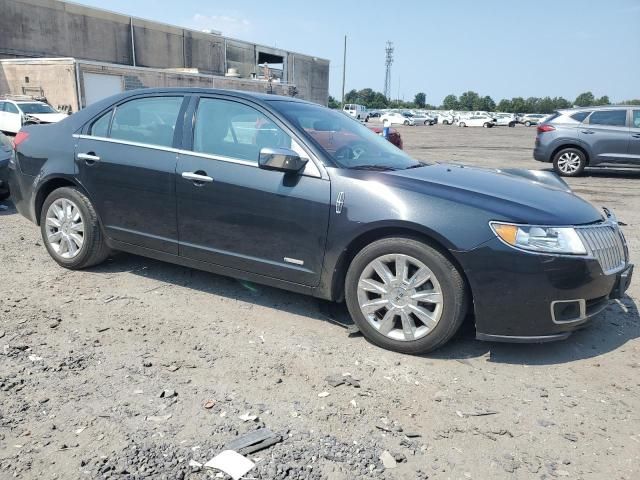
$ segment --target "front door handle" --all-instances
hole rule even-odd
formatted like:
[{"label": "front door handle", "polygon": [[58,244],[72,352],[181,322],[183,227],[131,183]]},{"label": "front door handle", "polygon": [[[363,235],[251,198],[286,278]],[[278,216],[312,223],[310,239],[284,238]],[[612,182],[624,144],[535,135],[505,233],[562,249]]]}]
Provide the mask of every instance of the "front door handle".
[{"label": "front door handle", "polygon": [[206,183],[213,183],[213,178],[206,175],[206,172],[197,171],[199,172],[183,172],[181,177],[187,180],[193,181],[195,185]]},{"label": "front door handle", "polygon": [[595,132],[591,130],[582,130],[582,133],[587,134],[594,134]]},{"label": "front door handle", "polygon": [[95,155],[92,151],[88,153],[79,153],[77,156],[78,160],[84,160],[86,164],[91,165],[95,163],[100,161],[100,157]]}]

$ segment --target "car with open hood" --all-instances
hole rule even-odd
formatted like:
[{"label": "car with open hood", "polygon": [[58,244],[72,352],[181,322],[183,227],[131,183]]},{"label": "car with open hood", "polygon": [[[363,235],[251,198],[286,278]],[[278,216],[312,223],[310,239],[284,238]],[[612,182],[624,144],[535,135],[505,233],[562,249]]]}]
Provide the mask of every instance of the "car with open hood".
[{"label": "car with open hood", "polygon": [[23,125],[55,123],[67,117],[67,114],[59,112],[45,102],[33,100],[19,100],[8,98],[0,98],[0,132],[5,132],[11,134],[17,133]]},{"label": "car with open hood", "polygon": [[626,291],[633,274],[625,239],[613,213],[593,206],[576,195],[553,172],[485,169],[463,165],[419,162],[358,122],[325,107],[292,98],[232,91],[190,88],[134,90],[100,101],[56,124],[25,126],[15,138],[15,153],[9,165],[10,188],[17,210],[40,227],[45,248],[58,264],[69,269],[86,268],[104,261],[112,251],[119,250],[336,301],[345,301],[356,325],[372,343],[401,352],[417,354],[436,349],[450,340],[468,316],[474,319],[477,339],[500,341],[541,342],[565,338]]}]

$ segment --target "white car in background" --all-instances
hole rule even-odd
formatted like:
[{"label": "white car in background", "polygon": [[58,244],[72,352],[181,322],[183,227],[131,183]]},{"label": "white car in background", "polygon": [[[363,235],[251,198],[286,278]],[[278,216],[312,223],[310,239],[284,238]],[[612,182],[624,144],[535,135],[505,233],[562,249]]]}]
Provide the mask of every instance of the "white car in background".
[{"label": "white car in background", "polygon": [[493,119],[485,116],[477,115],[470,115],[472,116],[463,117],[459,119],[458,124],[459,127],[467,127],[478,126],[486,128],[494,127],[495,123]]},{"label": "white car in background", "polygon": [[517,124],[517,120],[515,116],[516,115],[504,113],[499,113],[494,115],[495,121],[495,126],[504,126],[513,127]]},{"label": "white car in background", "polygon": [[543,122],[549,115],[545,114],[526,114],[521,117],[519,121],[528,127],[531,126],[536,125]]},{"label": "white car in background", "polygon": [[449,114],[438,114],[438,122],[444,125],[451,125],[455,123],[455,118],[453,115]]},{"label": "white car in background", "polygon": [[368,121],[369,117],[366,106],[355,104],[346,104],[343,109],[344,112],[350,116],[358,120]]},{"label": "white car in background", "polygon": [[436,120],[432,117],[424,113],[420,112],[416,112],[410,111],[412,112],[403,112],[404,116],[413,120],[416,125],[422,124],[423,125],[432,125],[436,123]]},{"label": "white car in background", "polygon": [[16,134],[20,130],[23,125],[55,123],[60,121],[67,117],[67,114],[61,113],[46,103],[33,100],[16,100],[0,98],[0,131],[12,134]]},{"label": "white car in background", "polygon": [[398,112],[387,112],[380,117],[380,120],[384,126],[389,125],[387,126],[398,125],[411,125],[411,126],[415,125],[415,121],[412,118],[406,117],[402,114]]}]

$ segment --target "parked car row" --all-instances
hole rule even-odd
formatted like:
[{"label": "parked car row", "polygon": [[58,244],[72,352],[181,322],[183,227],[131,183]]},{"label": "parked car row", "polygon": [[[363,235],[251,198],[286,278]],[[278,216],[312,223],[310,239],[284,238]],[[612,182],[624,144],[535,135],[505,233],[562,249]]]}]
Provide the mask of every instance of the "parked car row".
[{"label": "parked car row", "polygon": [[8,198],[10,194],[8,180],[8,167],[12,151],[12,143],[9,138],[0,132],[0,202]]}]

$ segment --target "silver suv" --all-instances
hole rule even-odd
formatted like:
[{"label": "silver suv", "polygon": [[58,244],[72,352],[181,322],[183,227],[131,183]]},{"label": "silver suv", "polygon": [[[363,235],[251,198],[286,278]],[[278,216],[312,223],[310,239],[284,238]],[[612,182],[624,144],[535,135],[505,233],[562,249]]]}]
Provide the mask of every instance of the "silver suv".
[{"label": "silver suv", "polygon": [[554,170],[560,175],[573,177],[581,175],[586,167],[606,166],[613,167],[617,166],[622,167],[640,166],[640,106],[608,106],[604,107],[590,107],[558,111],[537,127],[537,133],[533,155],[536,160],[544,162],[553,162]]}]

